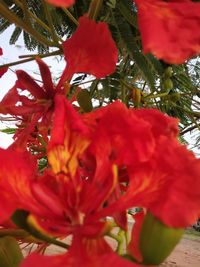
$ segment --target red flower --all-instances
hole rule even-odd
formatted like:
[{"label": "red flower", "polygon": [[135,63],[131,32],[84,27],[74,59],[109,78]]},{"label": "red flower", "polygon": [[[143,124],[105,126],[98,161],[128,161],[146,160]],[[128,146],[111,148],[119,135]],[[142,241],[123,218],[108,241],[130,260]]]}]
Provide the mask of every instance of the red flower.
[{"label": "red flower", "polygon": [[[6,160],[6,152],[12,158],[12,152],[1,150],[2,164],[1,173],[7,182],[5,187],[2,183],[2,190],[5,189],[6,194],[13,194],[13,188],[17,187],[14,182],[26,180],[30,177],[35,177],[35,181],[30,181],[32,195],[31,200],[38,202],[38,208],[29,207],[29,201],[24,202],[23,196],[21,197],[19,191],[13,196],[19,200],[12,203],[12,211],[17,208],[22,208],[31,212],[43,229],[56,235],[72,233],[75,231],[87,236],[95,236],[101,234],[105,226],[105,222],[97,220],[90,222],[87,217],[101,210],[104,204],[110,197],[115,200],[111,195],[116,189],[118,192],[117,175],[115,162],[122,164],[123,160],[120,156],[120,152],[126,151],[122,145],[127,145],[124,139],[128,139],[125,134],[126,130],[122,131],[120,127],[115,126],[113,130],[112,137],[117,136],[111,145],[107,135],[103,135],[106,139],[100,139],[101,135],[98,138],[98,123],[94,128],[87,124],[90,120],[93,125],[96,122],[96,114],[91,113],[91,118],[82,118],[82,116],[78,115],[69,103],[64,97],[58,95],[56,98],[54,127],[52,128],[51,139],[48,148],[48,160],[53,170],[47,172],[41,177],[37,179],[37,174],[33,172],[32,175],[26,175],[26,172],[31,171],[27,162],[22,166],[23,174],[18,173],[13,162],[12,166]],[[128,109],[118,102],[109,109],[105,108],[102,113],[106,123],[109,123],[109,112],[111,112],[115,122],[122,111],[121,119],[130,134],[135,134],[135,142],[131,142],[129,145],[131,151],[136,150],[136,155],[132,158],[138,161],[144,161],[149,157],[138,151],[140,148],[145,148],[145,153],[151,156],[152,150],[152,139],[149,126],[141,123],[141,128],[145,132],[144,136],[146,140],[139,141],[140,131],[131,131],[135,124],[140,122],[134,117],[129,125]],[[20,153],[13,156],[22,164],[24,154]],[[112,146],[117,145],[117,138],[119,141],[121,137],[122,143],[114,152]],[[127,155],[128,163],[132,163],[129,152]],[[102,125],[99,125],[101,129],[105,123],[102,117]],[[10,165],[9,172],[7,172],[9,164]],[[150,147],[146,147],[148,142]],[[12,179],[8,179],[10,174]],[[94,123],[92,123],[93,118],[95,119]],[[99,140],[99,146],[96,145]]]},{"label": "red flower", "polygon": [[[155,154],[149,162],[128,168],[129,180],[129,185],[126,192],[117,205],[119,211],[131,206],[145,207],[161,221],[168,226],[171,227],[183,228],[194,223],[199,216],[200,212],[199,204],[200,198],[200,193],[196,186],[200,181],[200,161],[196,159],[192,153],[186,150],[187,149],[174,141],[170,141],[166,138],[163,137],[158,144]],[[112,208],[111,205],[108,209],[107,213],[110,214]],[[188,188],[188,184],[192,185]],[[192,178],[192,183],[190,182]]]},{"label": "red flower", "polygon": [[[8,68],[9,67],[5,67],[1,68],[0,66],[0,78],[7,72]],[[0,56],[3,55],[3,52],[1,47],[0,50]]]},{"label": "red flower", "polygon": [[118,58],[118,51],[112,37],[107,25],[103,22],[97,23],[91,20],[85,16],[84,16],[79,19],[79,26],[76,31],[72,36],[72,37],[63,43],[65,58],[67,62],[67,66],[65,72],[65,79],[70,79],[72,74],[81,72],[91,74],[97,78],[101,78],[114,72]]},{"label": "red flower", "polygon": [[74,4],[75,0],[47,0],[45,1],[53,5],[61,7],[68,7]]},{"label": "red flower", "polygon": [[[140,123],[147,123],[151,128],[151,132],[154,142],[148,147],[154,150],[145,158],[140,158],[137,152],[137,147],[131,146],[131,141],[135,141],[137,145],[141,145],[135,134],[132,135],[132,139],[129,144],[121,143],[119,136],[117,138],[118,142],[115,143],[116,133],[114,126],[114,117],[112,116],[108,124],[104,124],[104,131],[101,125],[101,119],[98,125],[98,133],[105,136],[107,132],[111,142],[116,159],[113,156],[113,160],[119,167],[123,166],[123,177],[122,182],[126,181],[128,183],[127,187],[123,188],[123,195],[115,203],[110,205],[93,217],[96,219],[102,216],[110,215],[116,213],[116,207],[119,212],[131,207],[143,207],[149,210],[164,223],[171,227],[184,227],[193,223],[198,217],[200,213],[200,192],[197,185],[200,183],[200,160],[195,158],[191,151],[190,152],[176,140],[178,131],[177,120],[162,114],[156,110],[144,110],[134,110],[130,111],[140,120]],[[142,134],[147,134],[147,129],[137,134],[141,137],[140,141],[146,139]],[[121,125],[121,129],[118,125],[118,131],[126,131],[128,134],[127,126]],[[193,183],[188,187],[192,176]],[[132,157],[128,156],[129,151],[132,152]],[[134,120],[129,115],[130,121]],[[116,153],[119,148],[119,155]],[[141,151],[146,151],[140,147]],[[117,117],[122,121],[121,117]],[[102,117],[102,121],[106,120]],[[120,133],[120,137],[124,136]],[[100,143],[97,137],[98,144]],[[111,112],[108,116],[113,114]]]},{"label": "red flower", "polygon": [[[48,130],[50,126],[52,112],[53,114],[54,98],[55,94],[60,92],[54,84],[53,84],[50,71],[47,65],[38,57],[36,60],[38,64],[43,82],[42,86],[37,84],[32,77],[22,70],[16,71],[17,77],[18,78],[16,84],[8,92],[4,97],[0,103],[0,112],[3,114],[11,114],[19,123],[19,128],[15,136],[18,140],[18,145],[26,145],[27,140],[30,139],[30,135],[38,136],[40,133],[46,140]],[[26,90],[31,94],[29,96],[23,95],[21,93]],[[37,138],[33,138],[32,141],[35,139]]]},{"label": "red flower", "polygon": [[[47,139],[47,133],[51,125],[52,114],[54,107],[54,97],[58,94],[66,94],[65,89],[65,82],[70,81],[73,75],[77,72],[86,72],[94,75],[99,78],[112,73],[115,69],[117,58],[117,49],[105,22],[98,24],[86,17],[82,17],[80,20],[80,25],[77,30],[70,39],[64,42],[65,59],[67,60],[67,65],[57,86],[53,84],[50,71],[48,67],[41,59],[37,58],[36,60],[40,69],[43,85],[41,86],[36,83],[33,78],[29,76],[26,72],[20,70],[16,72],[18,79],[16,84],[6,95],[0,103],[0,112],[3,114],[10,114],[18,117],[17,119],[21,120],[20,127],[15,136],[18,138],[18,144],[23,142],[25,145],[28,137],[30,139],[30,135],[37,137],[40,133],[44,137],[42,138]],[[29,97],[20,95],[17,89],[22,91],[26,90],[30,93],[32,97]],[[32,138],[33,139],[37,142],[36,138]]]},{"label": "red flower", "polygon": [[[116,182],[116,174],[112,165],[108,164],[107,160],[97,164],[96,170],[93,177],[82,176],[82,169],[85,167],[84,162],[80,163],[83,154],[86,150],[91,141],[91,134],[87,126],[65,98],[61,96],[56,96],[55,120],[48,151],[48,157],[52,170],[48,170],[41,176],[37,176],[35,168],[30,168],[29,157],[24,158],[23,152],[14,152],[10,150],[0,150],[0,158],[2,165],[0,176],[0,189],[4,192],[1,196],[1,200],[9,203],[2,208],[1,220],[7,220],[13,211],[18,208],[29,211],[37,226],[44,231],[52,234],[56,236],[74,234],[74,240],[70,251],[64,256],[45,258],[38,256],[32,256],[24,262],[24,266],[29,266],[30,262],[37,262],[41,260],[46,266],[59,266],[64,262],[76,267],[80,259],[87,266],[101,266],[103,261],[106,260],[110,263],[116,263],[120,266],[133,266],[129,262],[120,258],[114,253],[101,236],[106,233],[107,224],[106,220],[97,220],[91,223],[87,220],[87,216],[97,210],[101,209],[104,203],[115,188]],[[11,164],[12,155],[15,157],[16,163]],[[80,258],[74,255],[78,248]],[[91,191],[90,197],[92,197],[93,201],[87,196],[89,191]]]},{"label": "red flower", "polygon": [[[61,192],[60,186],[65,187],[63,194],[69,196],[65,204],[55,206],[55,211],[60,206],[59,214],[63,214],[62,210],[71,211],[75,205],[78,209],[71,219],[80,222],[83,213],[85,225],[95,223],[101,218],[109,215],[113,215],[119,218],[120,213],[131,206],[139,206],[147,208],[164,223],[173,227],[183,227],[192,223],[199,214],[199,205],[200,193],[197,186],[200,181],[199,172],[200,165],[198,160],[182,146],[177,141],[177,120],[164,115],[155,110],[128,110],[122,103],[118,102],[85,115],[78,115],[65,97],[56,95],[55,117],[48,149],[48,160],[53,171],[44,174],[39,183],[34,184],[32,190],[41,203],[44,201],[43,206],[48,205],[45,195],[50,195],[58,203],[65,198],[51,192],[57,190]],[[123,179],[117,180],[117,167],[123,171]],[[192,174],[194,182],[189,189],[187,186]],[[44,182],[48,180],[52,182],[53,188],[49,183],[50,189]],[[129,184],[121,188],[120,183],[125,181]],[[103,202],[107,202],[106,208],[101,209]],[[45,222],[44,226],[48,232],[49,225]],[[59,183],[57,184],[55,176],[59,176]],[[184,202],[188,202],[186,206],[182,206]],[[55,227],[59,233],[59,227]],[[124,192],[122,197],[120,191]]]},{"label": "red flower", "polygon": [[[94,167],[97,168],[92,178],[93,182],[83,175],[84,161],[80,163],[83,154],[86,150],[91,141],[91,134],[88,128],[64,96],[56,95],[55,114],[55,119],[48,150],[48,158],[51,169],[47,171],[41,176],[37,175],[35,168],[30,168],[32,159],[28,158],[23,161],[24,155],[22,152],[14,152],[10,149],[0,151],[0,157],[2,165],[0,176],[0,188],[4,191],[3,199],[8,199],[10,194],[11,199],[16,198],[16,201],[11,201],[11,204],[1,217],[3,220],[16,209],[19,208],[30,211],[42,228],[55,235],[64,235],[75,232],[81,235],[92,236],[101,235],[107,223],[99,220],[91,224],[87,219],[87,215],[99,209],[107,198],[112,192],[116,183],[116,174],[112,165],[108,164],[108,160],[102,161],[100,166]],[[93,202],[84,194],[90,190],[98,195]],[[13,155],[17,162],[9,165]],[[100,167],[104,167],[105,172],[99,173]],[[31,201],[27,201],[27,191]],[[16,188],[21,188],[21,190],[16,190]],[[93,155],[94,160],[96,155]],[[21,172],[17,171],[19,168]]]},{"label": "red flower", "polygon": [[138,7],[138,20],[141,33],[143,47],[144,53],[152,53],[158,58],[172,64],[180,64],[193,56],[197,55],[200,51],[200,35],[198,34],[200,25],[200,4],[189,0],[166,1],[158,0],[154,1],[150,0],[135,0]]},{"label": "red flower", "polygon": [[[58,237],[72,234],[74,238],[69,252],[62,256],[48,257],[33,255],[24,262],[22,266],[30,266],[40,262],[47,266],[58,267],[65,263],[73,267],[79,264],[79,257],[73,255],[79,251],[81,260],[85,262],[85,266],[101,266],[103,260],[110,258],[110,263],[115,263],[119,266],[127,266],[131,264],[116,256],[107,245],[103,239],[109,229],[110,224],[106,216],[111,216],[120,227],[127,230],[126,209],[136,206],[144,207],[165,224],[174,227],[185,227],[198,217],[200,212],[200,193],[199,189],[200,179],[200,161],[177,142],[177,120],[162,114],[158,111],[145,109],[139,110],[127,109],[123,103],[116,102],[108,106],[84,115],[78,114],[64,96],[56,94],[54,121],[47,153],[49,166],[43,174],[38,175],[34,164],[31,159],[21,152],[14,152],[10,150],[0,150],[1,171],[0,176],[1,203],[6,203],[0,212],[0,217],[3,221],[7,220],[15,209],[23,209],[30,213],[29,218],[39,230]],[[127,177],[124,183],[119,176],[118,169],[124,170]],[[89,255],[88,248],[93,252]],[[190,183],[192,177],[194,183]]]}]

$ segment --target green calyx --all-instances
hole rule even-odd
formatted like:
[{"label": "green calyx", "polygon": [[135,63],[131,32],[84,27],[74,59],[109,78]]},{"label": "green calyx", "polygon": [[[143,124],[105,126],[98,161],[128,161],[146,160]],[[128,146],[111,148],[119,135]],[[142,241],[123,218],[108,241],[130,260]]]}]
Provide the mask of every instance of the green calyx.
[{"label": "green calyx", "polygon": [[184,232],[184,229],[180,228],[175,228],[169,227],[164,224],[150,213],[148,212],[146,216],[145,217],[140,235],[140,249],[142,254],[143,260],[143,264],[150,265],[158,265],[160,264],[168,257],[180,240]]}]

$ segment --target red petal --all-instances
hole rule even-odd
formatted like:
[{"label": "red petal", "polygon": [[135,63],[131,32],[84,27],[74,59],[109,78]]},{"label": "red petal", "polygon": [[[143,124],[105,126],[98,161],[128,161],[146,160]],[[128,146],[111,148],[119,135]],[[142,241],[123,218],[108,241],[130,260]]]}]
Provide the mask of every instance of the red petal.
[{"label": "red petal", "polygon": [[61,199],[58,198],[60,197],[50,190],[47,186],[40,184],[42,183],[34,183],[32,186],[32,192],[34,196],[42,206],[46,207],[50,212],[50,213],[54,214],[54,216],[58,218],[59,217],[63,219],[63,212],[64,208],[62,204]]},{"label": "red petal", "polygon": [[29,91],[32,95],[33,96],[37,99],[44,99],[46,98],[46,94],[43,89],[43,88],[38,85],[29,74],[28,74],[22,70],[21,70],[16,71],[16,72],[18,79],[19,83],[23,86],[23,89],[25,89]]},{"label": "red petal", "polygon": [[55,109],[54,122],[54,126],[51,133],[51,139],[49,145],[49,147],[56,145],[64,145],[65,138],[69,136],[72,132],[76,132],[81,134],[84,135],[88,132],[86,127],[79,116],[79,115],[75,110],[71,104],[65,97],[60,95],[56,95],[55,100]]},{"label": "red petal", "polygon": [[[103,205],[107,200],[110,195],[114,190],[117,183],[117,177],[115,168],[112,169],[112,165],[106,160],[105,160],[99,157],[96,158],[97,164],[96,171],[90,182],[86,182],[86,186],[85,186],[81,196],[81,210],[82,212],[87,214],[94,213],[100,209],[101,209]],[[93,201],[90,200],[93,199]]]},{"label": "red petal", "polygon": [[67,69],[72,70],[69,72],[77,73],[82,72],[91,74],[99,78],[104,77],[114,72],[118,58],[118,53],[117,49],[107,25],[103,22],[97,23],[91,20],[85,16],[84,16],[79,19],[79,25],[76,31],[71,38],[63,43],[64,49],[65,58],[67,62]]},{"label": "red petal", "polygon": [[[62,171],[66,172],[71,171],[72,177],[75,175],[76,169],[78,165],[78,155],[82,154],[88,145],[89,141],[87,136],[88,132],[87,128],[84,124],[80,118],[78,114],[72,106],[70,102],[63,96],[57,95],[55,98],[55,107],[54,122],[53,127],[51,133],[51,137],[48,148],[48,158],[51,165],[55,173]],[[68,166],[68,169],[65,167]]]},{"label": "red petal", "polygon": [[136,2],[138,6],[138,17],[144,52],[149,53],[150,52],[160,59],[162,59],[171,64],[180,64],[193,56],[197,55],[200,51],[200,36],[199,32],[200,22],[200,3],[195,3],[192,1],[155,1],[149,0],[145,1],[137,0]]},{"label": "red petal", "polygon": [[45,1],[53,5],[63,7],[68,7],[74,4],[75,0],[47,0]]},{"label": "red petal", "polygon": [[174,137],[177,138],[179,133],[179,129],[178,126],[179,120],[175,118],[169,116],[163,113],[156,109],[133,109],[133,113],[138,117],[144,120],[150,124],[151,125],[151,129],[154,136],[157,140],[160,136],[164,135],[170,138]]},{"label": "red petal", "polygon": [[111,153],[110,157],[114,160],[116,160],[118,164],[122,165],[126,165],[148,160],[154,151],[155,145],[151,130],[151,125],[146,121],[136,116],[133,111],[128,109],[125,105],[118,101],[108,105],[108,106],[90,114],[87,117],[93,116],[96,121],[98,121],[96,126],[95,141],[93,145],[98,147],[101,143],[104,147],[106,142],[110,143],[112,155]]},{"label": "red petal", "polygon": [[19,94],[18,94],[16,85],[14,85],[7,93],[3,98],[0,103],[0,111],[2,114],[6,114],[9,113],[8,109],[15,106],[19,100]]},{"label": "red petal", "polygon": [[[5,67],[1,68],[0,66],[0,78],[7,72],[8,68],[9,67]],[[3,55],[3,51],[1,47],[0,50],[0,56]]]},{"label": "red petal", "polygon": [[200,212],[200,160],[195,158],[192,152],[188,151],[185,147],[181,145],[175,140],[170,140],[166,137],[162,137],[157,146],[154,155],[150,161],[134,167],[130,171],[131,176],[130,179],[129,187],[126,193],[115,205],[119,211],[132,206],[137,206],[144,207],[151,211],[152,214],[165,224],[170,227],[184,228],[194,223],[198,219]]},{"label": "red petal", "polygon": [[6,150],[0,149],[0,160],[1,164],[0,175],[0,192],[1,190],[0,202],[2,207],[0,209],[0,220],[1,222],[9,218],[13,211],[18,208],[22,208],[21,201],[24,205],[24,207],[31,202],[32,196],[30,191],[30,187],[29,182],[33,179],[36,166],[29,158],[28,153],[24,153],[16,152],[10,149]]},{"label": "red petal", "polygon": [[129,243],[128,250],[131,255],[138,261],[136,262],[142,262],[143,259],[142,256],[139,245],[140,241],[140,234],[142,227],[143,222],[145,214],[143,211],[134,215],[134,217],[133,217],[135,221],[133,225],[131,237],[131,242]]},{"label": "red petal", "polygon": [[44,90],[46,91],[47,95],[49,98],[53,97],[55,93],[54,86],[52,80],[51,74],[49,68],[46,63],[42,61],[38,56],[36,59],[36,60],[38,64],[40,71],[43,82]]},{"label": "red petal", "polygon": [[[152,196],[152,200],[147,206],[153,214],[168,226],[183,228],[192,224],[198,219],[200,212],[200,159],[195,158],[192,152],[188,151],[186,147],[175,142],[171,142],[167,139],[163,139],[160,143],[154,161],[154,167],[152,164],[152,170],[148,174],[156,181],[157,179],[157,185],[154,192],[155,196],[154,201]],[[145,176],[148,175],[146,172]]]},{"label": "red petal", "polygon": [[118,226],[120,226],[123,230],[127,231],[128,227],[127,215],[127,211],[125,210],[121,212],[116,212],[113,216],[114,219]]},{"label": "red petal", "polygon": [[[37,112],[41,112],[44,111],[44,106],[43,106],[39,104],[35,104],[33,100],[30,99],[25,96],[20,96],[17,90],[17,85],[14,85],[8,92],[1,101],[0,104],[0,112],[3,114],[10,114],[18,116],[29,115]],[[20,102],[22,102],[22,105],[16,105]]]},{"label": "red petal", "polygon": [[4,68],[0,68],[0,78],[7,72],[8,68],[6,67],[2,67]]}]

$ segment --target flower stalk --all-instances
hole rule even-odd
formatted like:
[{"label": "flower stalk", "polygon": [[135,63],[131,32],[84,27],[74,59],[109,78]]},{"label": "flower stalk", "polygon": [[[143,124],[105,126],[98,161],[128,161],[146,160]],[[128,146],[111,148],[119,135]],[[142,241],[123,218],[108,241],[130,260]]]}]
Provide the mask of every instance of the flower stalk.
[{"label": "flower stalk", "polygon": [[96,20],[97,16],[98,16],[101,9],[102,8],[103,0],[92,0],[92,1],[89,8],[88,15],[90,19]]}]

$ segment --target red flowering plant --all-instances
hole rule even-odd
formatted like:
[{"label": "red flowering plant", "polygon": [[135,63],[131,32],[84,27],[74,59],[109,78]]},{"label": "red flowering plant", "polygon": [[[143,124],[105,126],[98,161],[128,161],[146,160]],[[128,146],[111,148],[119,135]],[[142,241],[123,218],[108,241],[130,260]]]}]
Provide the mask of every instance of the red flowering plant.
[{"label": "red flowering plant", "polygon": [[[46,235],[53,237],[63,237],[73,234],[72,246],[66,254],[61,256],[40,256],[36,254],[31,255],[23,262],[21,266],[33,266],[42,262],[47,266],[60,266],[64,264],[75,267],[79,261],[85,262],[85,266],[99,266],[103,259],[110,258],[109,264],[116,261],[119,266],[133,265],[126,260],[118,259],[103,237],[109,236],[112,228],[111,217],[122,230],[127,231],[127,221],[126,210],[134,206],[144,207],[147,211],[164,224],[166,228],[176,228],[179,235],[180,229],[193,222],[199,214],[199,203],[200,193],[198,189],[200,163],[195,157],[177,142],[177,121],[162,114],[155,110],[128,110],[122,103],[118,102],[83,116],[78,114],[64,96],[57,95],[55,103],[54,121],[47,152],[49,166],[42,175],[37,175],[36,164],[27,152],[15,151],[11,148],[1,151],[1,189],[3,193],[1,197],[4,206],[1,210],[2,221],[7,220],[16,209],[27,211],[26,224]],[[133,236],[127,252],[135,257],[133,248],[134,236]],[[191,173],[195,182],[193,190],[187,186]],[[121,179],[119,170],[122,168],[126,170],[126,179]],[[76,258],[76,247],[81,254]],[[16,157],[16,162],[12,162],[12,156]],[[187,203],[184,212],[183,201]],[[96,257],[100,253],[102,258]],[[146,260],[147,255],[142,255]]]},{"label": "red flowering plant", "polygon": [[[48,67],[40,58],[36,58],[36,61],[39,67],[43,84],[42,86],[38,85],[31,76],[22,70],[16,71],[17,79],[16,84],[9,90],[0,103],[0,110],[2,114],[9,114],[15,116],[20,121],[19,128],[15,136],[21,144],[31,135],[31,143],[33,142],[32,137],[40,135],[46,143],[49,128],[51,124],[51,118],[54,107],[54,99],[55,95],[60,94],[64,95],[68,93],[70,85],[68,83],[72,79],[73,74],[83,72],[95,75],[98,79],[106,75],[110,74],[114,71],[117,60],[117,49],[105,23],[102,22],[98,24],[84,16],[85,17],[80,18],[80,24],[77,30],[70,39],[64,42],[63,45],[65,57],[67,64],[61,76],[60,80],[56,86],[53,83],[50,71]],[[22,93],[26,89],[30,94],[30,96],[24,96],[19,93],[19,88]],[[92,34],[93,35],[92,39],[88,36]],[[86,28],[88,35],[85,35]]]},{"label": "red flowering plant", "polygon": [[[119,267],[158,265],[164,261],[179,241],[186,227],[195,222],[200,215],[200,160],[179,141],[179,120],[159,111],[151,101],[163,97],[170,97],[169,92],[152,92],[148,95],[143,94],[139,85],[131,87],[123,72],[127,67],[123,62],[123,54],[129,57],[126,53],[126,44],[122,38],[115,44],[106,22],[94,22],[98,15],[106,20],[101,13],[104,7],[103,1],[93,0],[89,6],[89,11],[77,20],[73,15],[82,7],[79,1],[52,1],[47,2],[54,4],[59,11],[63,11],[79,25],[70,38],[58,44],[59,52],[63,51],[66,65],[55,86],[49,67],[38,55],[35,59],[39,68],[43,85],[38,84],[25,70],[16,70],[17,81],[0,102],[0,114],[12,116],[16,121],[16,129],[13,143],[6,149],[0,148],[0,237],[0,244],[7,254],[0,253],[0,259],[6,267],[32,267],[40,264],[45,267],[78,266],[94,267],[115,265]],[[144,52],[150,52],[168,63],[180,63],[199,52],[199,36],[194,37],[191,33],[199,24],[199,16],[195,10],[199,9],[199,4],[191,1],[137,1],[131,7],[138,12],[139,27]],[[122,71],[119,78],[122,89],[114,101],[101,94],[102,88],[107,81],[111,82],[117,78],[118,70]],[[79,73],[85,73],[95,77],[86,90],[79,86],[72,92],[73,75]],[[35,243],[37,246],[34,252],[24,258],[18,245],[19,242]],[[50,18],[50,6],[42,1],[51,30],[52,38],[55,41],[55,29]],[[65,250],[54,255],[46,254],[48,245],[52,254],[51,245],[55,245]],[[162,79],[173,79],[170,66],[162,72]],[[110,13],[110,29],[114,24],[113,19],[115,6],[109,3]],[[175,33],[183,18],[188,22],[186,27],[177,34]],[[127,5],[120,5],[115,7],[119,11],[127,15]],[[186,33],[185,44],[181,44],[181,35]],[[10,14],[5,5],[0,5],[0,9]],[[31,14],[27,3],[25,15]],[[19,24],[19,20],[12,14],[13,21]],[[4,65],[0,73],[3,74],[8,68]],[[130,15],[123,17],[132,23]],[[132,210],[136,207],[140,210],[135,214]],[[144,60],[140,50],[139,59]],[[100,105],[96,106],[97,95]],[[37,37],[44,41],[38,32]],[[137,56],[137,43],[134,52]],[[121,31],[120,24],[116,31]],[[128,78],[133,76],[128,71]],[[135,74],[140,80],[140,73]],[[189,9],[194,9],[193,15]],[[155,34],[155,24],[158,32]],[[107,99],[101,103],[101,98]],[[140,64],[136,56],[135,61]],[[100,88],[96,87],[99,81]],[[45,164],[41,167],[43,160]]]}]

